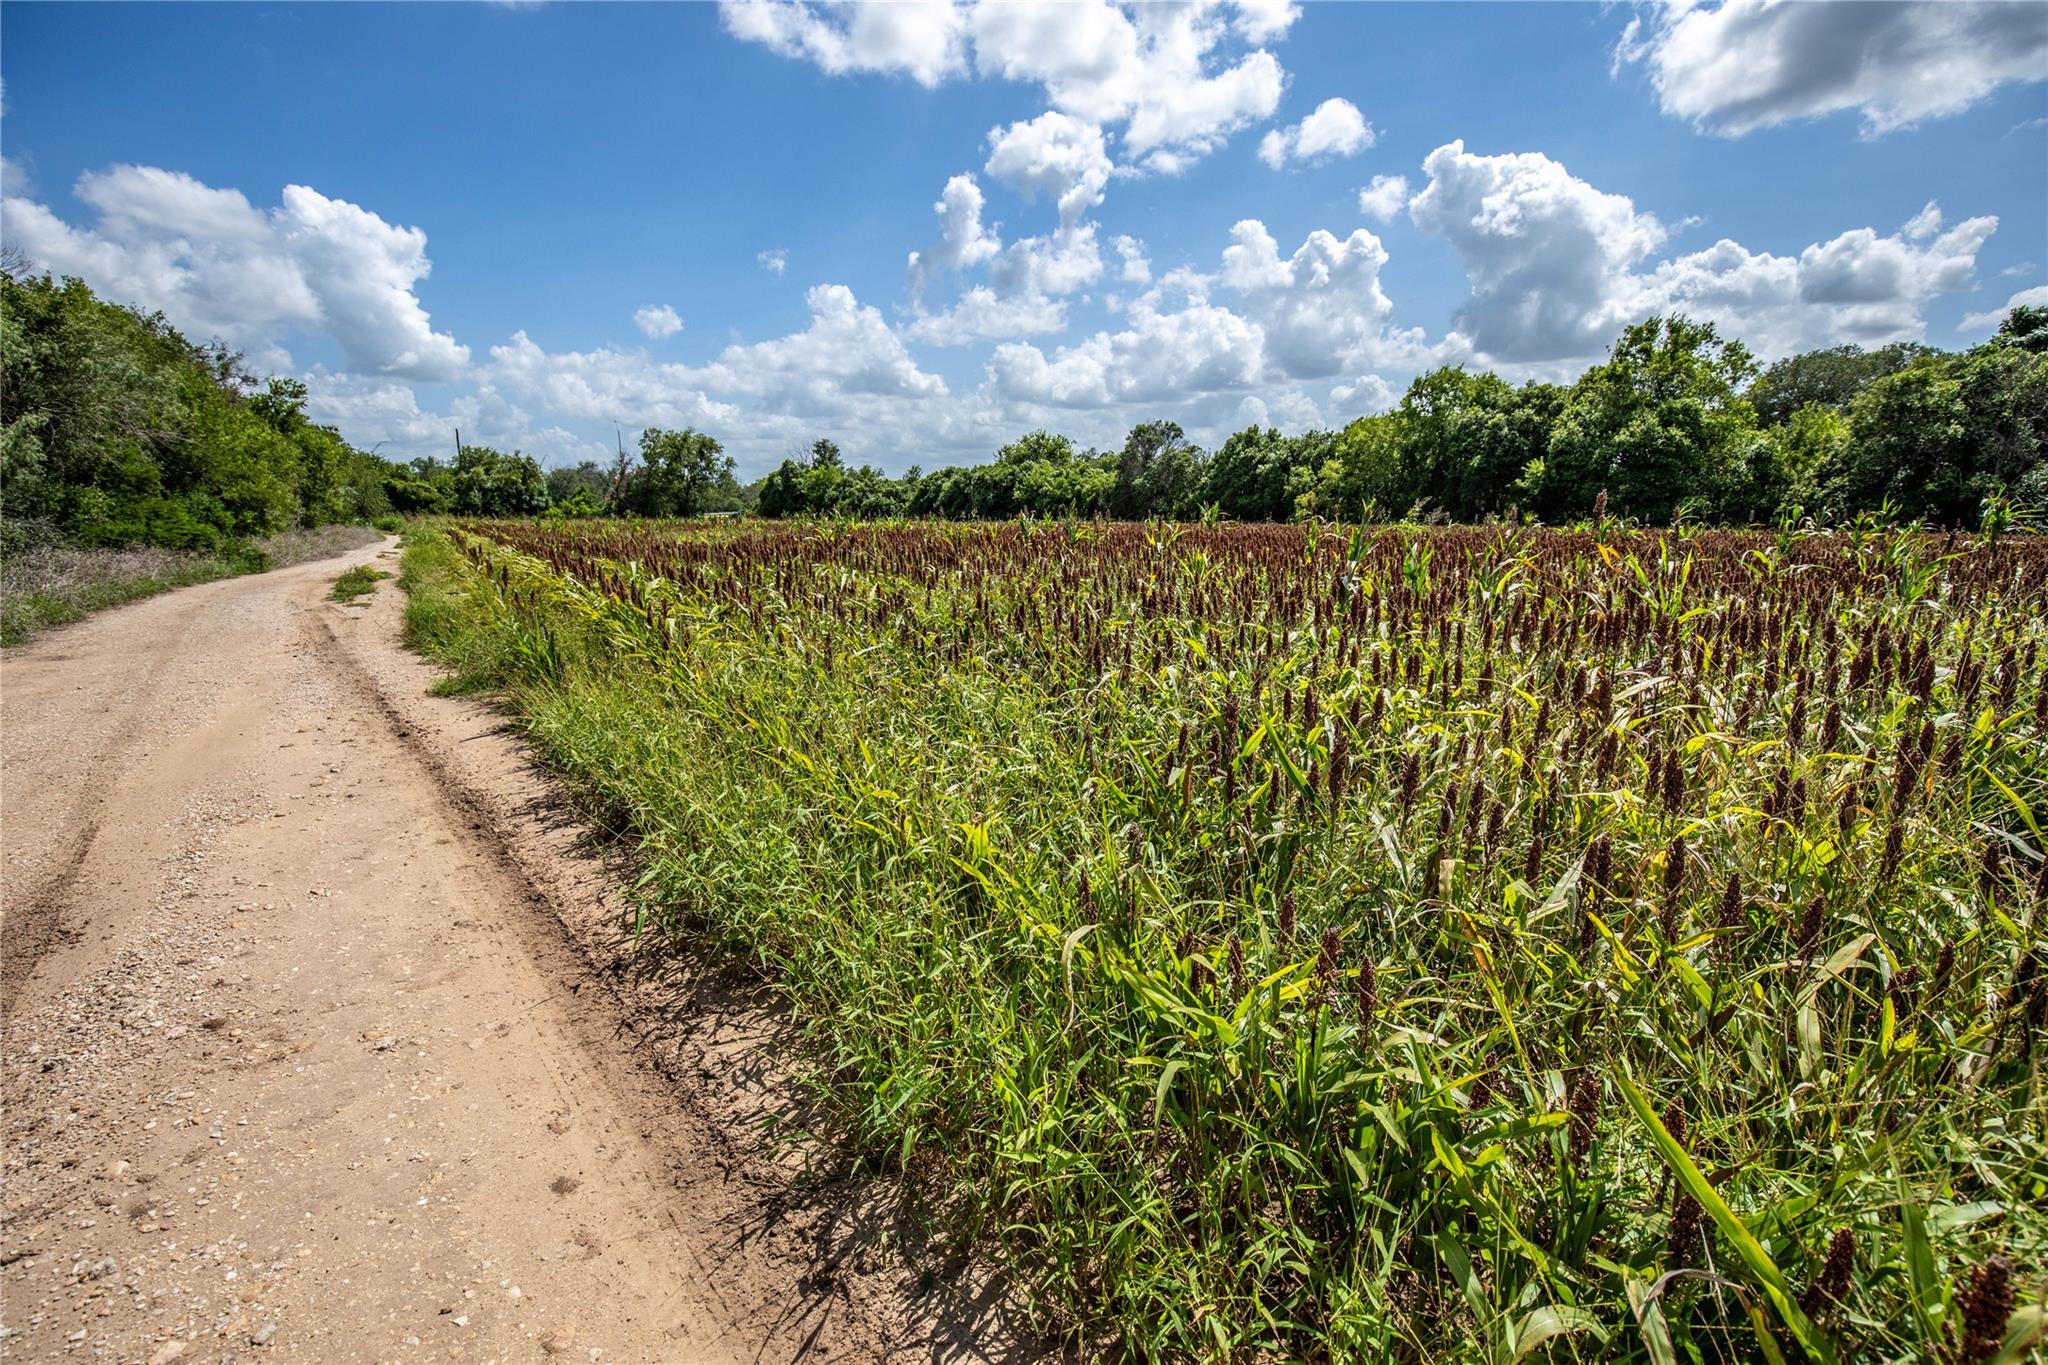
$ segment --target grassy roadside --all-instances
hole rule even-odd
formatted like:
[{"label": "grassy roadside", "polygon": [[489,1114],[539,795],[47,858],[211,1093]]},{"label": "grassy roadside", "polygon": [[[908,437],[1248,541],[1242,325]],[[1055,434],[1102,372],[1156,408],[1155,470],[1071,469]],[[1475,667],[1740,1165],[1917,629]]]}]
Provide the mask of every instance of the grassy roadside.
[{"label": "grassy roadside", "polygon": [[[806,1023],[853,1136],[1004,1253],[1051,1325],[1142,1359],[1486,1360],[2029,1359],[2048,1241],[2037,817],[2048,793],[2038,571],[1985,577],[1952,608],[1929,596],[1931,541],[1820,544],[1815,573],[1785,574],[1761,536],[1661,559],[1663,539],[1496,544],[1479,531],[1392,535],[1355,564],[1389,606],[1385,634],[1266,633],[1271,601],[1237,607],[1217,555],[1130,553],[1138,577],[1088,581],[1089,555],[1043,549],[1074,529],[772,530],[758,559],[674,556],[651,582],[661,528],[504,526],[474,566],[440,528],[413,537],[403,566],[410,642],[452,668],[447,688],[501,693],[542,754],[644,847],[648,928],[712,939],[762,965]],[[1007,568],[925,593],[886,535],[938,560]],[[579,537],[611,539],[571,580],[543,560]],[[1284,587],[1304,544],[1292,528],[1266,571]]]},{"label": "grassy roadside", "polygon": [[99,549],[63,544],[43,544],[24,547],[0,557],[0,647],[18,645],[43,630],[75,621],[95,612],[187,586],[331,556],[372,543],[385,533],[363,526],[330,526],[284,532],[234,552],[206,553],[155,548]]}]

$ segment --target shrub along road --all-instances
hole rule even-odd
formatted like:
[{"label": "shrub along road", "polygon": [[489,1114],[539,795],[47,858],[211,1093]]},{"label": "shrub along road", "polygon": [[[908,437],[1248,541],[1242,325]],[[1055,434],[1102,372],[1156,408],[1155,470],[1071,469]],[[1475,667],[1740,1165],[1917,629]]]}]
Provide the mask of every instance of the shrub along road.
[{"label": "shrub along road", "polygon": [[709,968],[636,974],[605,888],[615,884],[484,709],[425,695],[434,673],[398,649],[399,593],[387,584],[356,606],[326,600],[341,568],[396,560],[388,542],[349,557],[175,592],[53,633],[0,661],[0,760],[4,760],[5,1171],[0,1354],[22,1359],[615,1360],[980,1359],[1006,1334],[1000,1296],[984,1275],[873,1246],[905,1242],[896,1201],[815,1140],[766,1149],[752,1133],[803,1124],[800,1098],[774,1065],[791,1054],[777,1013]]}]

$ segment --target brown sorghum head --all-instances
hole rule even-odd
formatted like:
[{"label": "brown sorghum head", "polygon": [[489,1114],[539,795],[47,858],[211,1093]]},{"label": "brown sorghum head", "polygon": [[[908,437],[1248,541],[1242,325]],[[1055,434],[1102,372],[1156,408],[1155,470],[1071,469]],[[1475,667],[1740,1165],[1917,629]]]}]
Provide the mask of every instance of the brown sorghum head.
[{"label": "brown sorghum head", "polygon": [[1993,1254],[1977,1264],[1955,1293],[1954,1304],[1961,1326],[1960,1359],[1969,1363],[1989,1359],[2001,1349],[2015,1303],[2011,1262],[2001,1255]]}]

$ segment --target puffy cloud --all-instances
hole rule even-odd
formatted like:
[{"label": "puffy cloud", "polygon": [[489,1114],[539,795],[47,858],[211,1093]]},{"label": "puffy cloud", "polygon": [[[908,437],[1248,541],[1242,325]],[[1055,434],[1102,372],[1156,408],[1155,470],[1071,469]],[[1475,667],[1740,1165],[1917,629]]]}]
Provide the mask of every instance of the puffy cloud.
[{"label": "puffy cloud", "polygon": [[[639,351],[548,352],[522,331],[493,350],[486,380],[552,412],[578,418],[675,426],[750,423],[758,413],[829,417],[857,398],[926,399],[946,396],[944,380],[919,370],[901,340],[874,308],[860,305],[849,288],[828,283],[808,290],[809,324],[802,332],[755,343],[729,345],[706,367],[657,362]],[[714,394],[757,400],[748,410],[709,396]]]},{"label": "puffy cloud", "polygon": [[1048,111],[1033,120],[1015,123],[990,133],[991,153],[984,170],[1001,182],[1028,195],[1043,194],[1057,202],[1062,226],[1073,227],[1088,209],[1099,204],[1113,169],[1100,128],[1057,111]]},{"label": "puffy cloud", "polygon": [[705,386],[715,392],[741,394],[769,400],[783,410],[799,413],[830,413],[839,394],[909,398],[943,397],[948,391],[942,378],[920,371],[899,338],[874,307],[860,305],[852,291],[841,284],[813,286],[805,297],[812,316],[807,330],[770,341],[728,347],[703,373]]},{"label": "puffy cloud", "polygon": [[812,4],[802,0],[720,0],[721,19],[728,31],[740,38],[761,43],[783,56],[807,59],[831,74],[866,72],[906,75],[929,88],[966,70],[965,17],[960,8],[946,0],[900,0],[885,4],[834,3]]},{"label": "puffy cloud", "polygon": [[2048,308],[2048,284],[2019,291],[2011,295],[2004,304],[1995,309],[1965,316],[1956,330],[1962,332],[1987,332],[1995,330],[2010,312],[2020,307]]},{"label": "puffy cloud", "polygon": [[10,197],[5,204],[6,235],[44,269],[79,276],[111,298],[164,312],[179,328],[200,337],[219,336],[273,364],[284,361],[283,342],[290,333],[328,336],[338,345],[350,370],[440,382],[463,371],[469,352],[448,334],[436,332],[413,289],[430,271],[424,231],[389,224],[370,211],[296,184],[284,187],[279,207],[259,211],[239,191],[210,187],[183,173],[138,166],[119,166],[80,177],[74,192],[99,215],[91,229],[66,224],[41,203]]},{"label": "puffy cloud", "polygon": [[1099,280],[1104,269],[1097,243],[1095,223],[1084,223],[1076,227],[1060,227],[1049,235],[1024,238],[1012,243],[991,268],[998,287],[1009,293],[1056,296],[1072,293]]},{"label": "puffy cloud", "polygon": [[1136,6],[1128,9],[1094,0],[1072,4],[989,4],[978,7],[974,22],[978,66],[1008,78],[1041,82],[1053,106],[1092,122],[1122,124],[1122,153],[1150,169],[1172,174],[1216,148],[1234,132],[1273,113],[1284,85],[1284,73],[1269,52],[1253,51],[1226,65],[1214,59],[1230,30],[1217,11],[1207,6]]},{"label": "puffy cloud", "polygon": [[1123,283],[1144,284],[1149,283],[1152,277],[1150,264],[1144,244],[1140,239],[1127,235],[1120,235],[1111,242],[1121,261],[1118,279]]},{"label": "puffy cloud", "polygon": [[809,323],[802,331],[764,341],[729,345],[709,364],[698,366],[658,362],[643,351],[548,352],[523,331],[491,350],[491,363],[480,372],[481,392],[501,392],[559,417],[634,425],[695,426],[716,433],[748,469],[762,470],[798,439],[829,432],[851,451],[892,455],[905,449],[957,458],[991,448],[1002,423],[977,400],[953,398],[941,377],[923,372],[876,309],[861,304],[846,286],[825,283],[808,291]]},{"label": "puffy cloud", "polygon": [[1906,223],[1902,230],[1904,236],[1911,240],[1919,241],[1931,237],[1940,231],[1943,215],[1938,203],[1930,199],[1918,214]]},{"label": "puffy cloud", "polygon": [[1332,386],[1329,395],[1330,402],[1356,412],[1367,414],[1385,413],[1398,405],[1401,395],[1387,380],[1376,374],[1367,374],[1352,382]]},{"label": "puffy cloud", "polygon": [[1381,174],[1374,177],[1370,184],[1359,192],[1359,210],[1375,221],[1388,222],[1395,218],[1407,204],[1410,188],[1406,176]]},{"label": "puffy cloud", "polygon": [[683,321],[672,306],[664,304],[644,306],[634,312],[634,322],[646,336],[655,339],[671,337],[683,330]]},{"label": "puffy cloud", "polygon": [[1462,259],[1474,293],[1456,317],[1461,336],[1490,363],[1564,371],[1601,353],[1621,327],[1655,312],[1675,310],[1715,322],[1767,357],[1847,339],[1871,344],[1925,335],[1924,306],[1936,295],[1970,287],[1979,250],[1998,225],[1996,217],[1973,217],[1945,230],[1939,205],[1930,204],[1894,235],[1860,227],[1806,247],[1796,257],[1754,252],[1731,240],[1647,266],[1643,262],[1668,238],[1665,226],[1621,195],[1603,193],[1541,154],[1473,155],[1456,141],[1431,153],[1424,164],[1432,180],[1409,204],[1418,227],[1448,240]]},{"label": "puffy cloud", "polygon": [[548,352],[521,329],[508,343],[490,348],[489,382],[553,413],[575,419],[669,426],[704,426],[738,419],[738,408],[710,400],[703,390],[703,373],[685,365],[655,362],[643,352],[602,348],[587,352]]},{"label": "puffy cloud", "polygon": [[985,0],[981,3],[864,5],[803,0],[725,0],[721,10],[728,32],[833,72],[870,71],[906,74],[928,86],[967,72],[965,53],[971,46],[974,70],[987,77],[1040,84],[1053,108],[1086,124],[1120,126],[1122,155],[1149,170],[1173,174],[1222,144],[1231,134],[1274,113],[1286,75],[1273,55],[1257,46],[1283,37],[1300,11],[1287,0],[1200,1],[1185,5],[1119,4],[1104,0]]},{"label": "puffy cloud", "polygon": [[962,174],[950,178],[933,208],[940,221],[940,240],[931,247],[910,253],[908,265],[911,292],[914,299],[931,282],[947,271],[976,265],[995,256],[1000,249],[1000,239],[980,221],[986,198],[972,175]]},{"label": "puffy cloud", "polygon": [[609,452],[603,443],[575,434],[558,425],[535,427],[533,417],[487,383],[453,399],[444,413],[422,410],[412,384],[399,380],[316,370],[304,376],[309,387],[307,411],[311,420],[336,427],[360,447],[389,447],[381,452],[390,457],[423,454],[447,456],[459,428],[464,442],[520,451],[549,462],[601,458]]},{"label": "puffy cloud", "polygon": [[940,346],[957,346],[983,339],[999,339],[1059,332],[1068,325],[1064,303],[1041,295],[1002,296],[982,285],[964,293],[952,308],[940,313],[919,315],[905,331],[914,340]]},{"label": "puffy cloud", "polygon": [[1729,0],[1716,6],[1683,0],[1630,23],[1616,50],[1616,68],[1639,61],[1647,66],[1663,112],[1731,137],[1789,121],[1857,110],[1867,135],[1879,135],[1920,121],[1960,113],[2006,82],[2042,80],[2048,73],[2048,8],[2034,0],[1972,0],[1968,3],[1800,3],[1783,0]]},{"label": "puffy cloud", "polygon": [[[1215,276],[1184,267],[1172,271],[1128,306],[1125,326],[1046,353],[1028,342],[998,345],[987,368],[987,388],[1004,400],[1072,409],[1186,401],[1267,389],[1263,401],[1272,402],[1271,388],[1353,373],[1412,342],[1392,343],[1385,326],[1392,309],[1377,277],[1387,255],[1376,237],[1360,228],[1344,239],[1317,229],[1286,259],[1262,222],[1246,219],[1235,226]],[[1232,307],[1211,298],[1217,288],[1236,296]]]},{"label": "puffy cloud", "polygon": [[1234,26],[1251,43],[1263,43],[1283,36],[1300,15],[1300,6],[1291,0],[1238,0]]},{"label": "puffy cloud", "polygon": [[1377,135],[1354,105],[1342,98],[1333,98],[1325,101],[1297,124],[1269,131],[1261,143],[1258,156],[1270,167],[1280,170],[1290,159],[1300,162],[1312,162],[1354,155],[1374,145]]},{"label": "puffy cloud", "polygon": [[1361,228],[1341,240],[1326,230],[1314,230],[1288,260],[1280,259],[1274,238],[1258,220],[1244,220],[1232,229],[1233,244],[1224,250],[1223,280],[1239,294],[1244,313],[1262,327],[1267,363],[1275,373],[1297,380],[1327,379],[1355,367],[1384,330],[1393,309],[1379,282],[1379,271],[1389,257],[1378,238]]},{"label": "puffy cloud", "polygon": [[779,276],[785,272],[787,264],[787,249],[779,248],[765,249],[757,253],[756,259],[758,264],[770,273]]},{"label": "puffy cloud", "polygon": [[1276,427],[1291,435],[1323,425],[1322,411],[1313,398],[1299,389],[1282,389],[1262,394],[1249,394],[1241,399],[1235,410],[1233,424],[1239,428],[1247,426]]},{"label": "puffy cloud", "polygon": [[994,389],[1004,397],[1062,407],[1094,407],[1138,403],[1159,403],[1207,392],[1247,389],[1261,380],[1262,340],[1256,327],[1228,309],[1206,304],[1194,304],[1166,314],[1134,304],[1131,326],[1116,333],[1100,332],[1076,345],[1059,347],[1050,358],[1029,344],[1009,343],[996,347],[987,370]]},{"label": "puffy cloud", "polygon": [[1481,352],[1505,362],[1555,361],[1594,353],[1604,347],[1635,305],[1627,280],[1633,267],[1666,239],[1666,230],[1654,216],[1638,212],[1627,197],[1600,192],[1542,153],[1476,156],[1458,140],[1434,150],[1423,162],[1431,182],[1408,203],[1411,216],[1423,232],[1446,238],[1462,258],[1474,291],[1459,313],[1457,321]]}]

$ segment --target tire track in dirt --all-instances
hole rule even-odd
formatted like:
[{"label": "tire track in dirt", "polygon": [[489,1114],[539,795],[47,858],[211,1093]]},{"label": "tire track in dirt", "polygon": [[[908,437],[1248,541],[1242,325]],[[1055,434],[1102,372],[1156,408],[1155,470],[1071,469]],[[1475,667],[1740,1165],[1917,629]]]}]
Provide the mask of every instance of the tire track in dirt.
[{"label": "tire track in dirt", "polygon": [[324,601],[326,584],[347,560],[210,585],[108,613],[6,657],[8,939],[53,916],[61,926],[1,1021],[0,1358],[247,1359],[252,1344],[278,1360],[1021,1361],[1039,1356],[988,1268],[919,1241],[903,1190],[861,1174],[789,1073],[801,1040],[760,984],[684,950],[640,954],[620,928],[619,875],[495,715],[475,703],[427,696],[434,673],[395,644],[402,601],[393,585],[357,609]]}]

